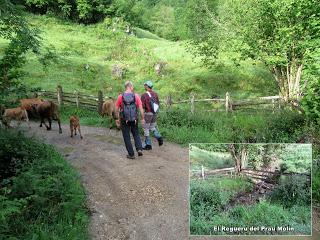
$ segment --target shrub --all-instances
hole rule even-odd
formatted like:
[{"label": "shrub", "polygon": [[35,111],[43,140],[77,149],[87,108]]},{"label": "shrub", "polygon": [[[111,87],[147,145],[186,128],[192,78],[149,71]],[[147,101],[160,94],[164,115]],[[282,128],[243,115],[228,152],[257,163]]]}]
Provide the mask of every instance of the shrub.
[{"label": "shrub", "polygon": [[191,182],[190,189],[190,199],[191,215],[200,217],[201,218],[206,218],[219,211],[222,207],[222,202],[220,194],[214,187],[213,185],[206,185],[201,183],[203,182],[199,182],[193,181],[195,182]]},{"label": "shrub", "polygon": [[245,112],[223,113],[220,112],[216,113],[196,112],[196,114],[191,114],[188,110],[180,109],[173,109],[161,112],[159,116],[159,126],[166,137],[179,143],[211,142],[215,143],[238,142],[248,142],[252,143],[259,142],[297,142],[310,133],[300,131],[307,123],[303,115],[289,111],[282,111],[272,114],[258,111],[253,114],[249,114]]},{"label": "shrub", "polygon": [[270,194],[268,197],[273,202],[278,203],[282,205],[286,208],[290,208],[296,205],[301,206],[310,206],[311,202],[310,184],[306,176],[302,175],[290,175],[288,176],[281,176],[280,182]]},{"label": "shrub", "polygon": [[315,165],[313,169],[312,187],[313,191],[313,201],[318,205],[320,205],[320,190],[319,192],[320,186],[320,167]]},{"label": "shrub", "polygon": [[[86,207],[86,199],[83,187],[81,186],[78,175],[71,167],[53,147],[40,143],[34,139],[25,137],[22,133],[0,129],[0,173],[1,177],[0,200],[0,239],[36,239],[67,239],[87,239],[88,211]],[[10,164],[10,171],[2,169]]]},{"label": "shrub", "polygon": [[19,132],[12,134],[11,132],[5,131],[0,127],[0,181],[4,180],[16,175],[20,172],[23,165],[31,161],[32,154],[27,151],[34,148],[35,146],[32,141],[29,143],[32,145],[27,146],[25,141],[16,141],[20,138],[23,138],[23,134]]},{"label": "shrub", "polygon": [[0,92],[0,105],[4,105],[6,109],[7,108],[15,107],[19,105],[19,101],[17,100],[24,98],[32,97],[33,92],[37,90],[36,88],[29,88],[22,84],[16,84],[18,85],[13,85],[9,88]]}]

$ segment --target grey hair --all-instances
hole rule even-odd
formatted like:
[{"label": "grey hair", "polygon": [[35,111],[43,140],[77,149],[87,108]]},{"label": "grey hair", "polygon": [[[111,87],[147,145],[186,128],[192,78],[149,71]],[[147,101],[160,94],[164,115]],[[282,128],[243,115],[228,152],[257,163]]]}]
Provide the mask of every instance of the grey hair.
[{"label": "grey hair", "polygon": [[125,89],[127,89],[129,87],[133,87],[133,83],[130,81],[126,81],[125,84]]}]

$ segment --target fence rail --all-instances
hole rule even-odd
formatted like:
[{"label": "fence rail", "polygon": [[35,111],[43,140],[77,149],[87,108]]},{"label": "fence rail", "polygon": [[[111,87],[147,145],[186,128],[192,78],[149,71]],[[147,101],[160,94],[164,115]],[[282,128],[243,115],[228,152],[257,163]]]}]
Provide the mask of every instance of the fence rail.
[{"label": "fence rail", "polygon": [[[190,170],[190,176],[192,177],[205,179],[207,177],[216,176],[220,177],[221,176],[228,176],[232,177],[236,175],[236,171],[235,167],[226,168],[218,169],[210,170],[212,169],[205,169],[202,165],[200,170]],[[257,170],[251,169],[242,169],[239,173],[240,176],[245,176],[250,178],[254,180],[262,181],[266,181],[267,180],[272,181],[272,179],[275,175],[280,174],[280,172],[274,171]],[[304,172],[300,173],[295,173],[292,172],[288,173],[281,173],[281,175],[296,175],[308,177],[310,180],[312,176],[308,173]]]},{"label": "fence rail", "polygon": [[74,93],[68,92],[63,92],[62,86],[58,86],[56,92],[52,91],[42,90],[38,91],[37,94],[39,96],[53,101],[59,104],[60,105],[68,104],[75,105],[78,107],[82,106],[91,110],[95,110],[101,113],[102,107],[102,106],[104,99],[101,91],[98,92],[97,96],[81,93],[77,91],[72,92]]},{"label": "fence rail", "polygon": [[[224,111],[228,112],[246,108],[251,107],[255,108],[256,106],[263,105],[272,105],[272,113],[277,108],[281,108],[282,98],[279,96],[269,96],[253,98],[233,100],[227,91],[225,98],[214,98],[196,99],[195,95],[191,94],[190,99],[182,100],[173,100],[171,95],[167,96],[163,101],[168,108],[174,105],[179,104],[190,104],[190,109],[191,113],[194,113],[196,108],[196,104],[201,103],[217,103],[221,104],[220,109],[211,109],[205,110],[209,112],[212,111]],[[92,110],[96,110],[101,113],[104,97],[101,90],[96,96],[83,93],[77,91],[71,92],[64,92],[61,86],[57,86],[57,91],[51,91],[41,90],[36,93],[40,96],[52,100],[60,105],[67,104],[73,104],[77,106],[77,107],[81,106]]]},{"label": "fence rail", "polygon": [[204,179],[209,176],[224,176],[229,175],[233,176],[235,172],[235,167],[234,167],[219,169],[210,170],[206,169],[202,166],[201,165],[201,170],[191,170],[190,175],[193,177],[201,178]]},{"label": "fence rail", "polygon": [[[165,100],[167,106],[170,107],[173,105],[178,104],[190,104],[190,109],[193,114],[195,110],[195,103],[203,103],[207,102],[218,103],[223,104],[224,110],[227,112],[241,109],[241,108],[249,106],[253,106],[254,107],[258,105],[272,105],[272,111],[274,111],[276,107],[277,108],[281,108],[282,98],[279,96],[269,96],[252,98],[244,99],[232,99],[229,93],[227,92],[225,96],[225,98],[211,98],[199,99],[195,99],[195,97],[192,93],[190,96],[190,99],[174,101],[171,96],[168,96]],[[213,110],[207,110],[210,111],[215,111]]]}]

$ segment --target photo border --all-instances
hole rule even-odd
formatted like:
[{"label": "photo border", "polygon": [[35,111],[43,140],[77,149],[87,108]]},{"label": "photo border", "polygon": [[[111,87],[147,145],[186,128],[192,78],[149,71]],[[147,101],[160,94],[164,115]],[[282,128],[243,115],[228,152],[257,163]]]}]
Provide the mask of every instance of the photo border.
[{"label": "photo border", "polygon": [[[188,150],[188,165],[189,163],[188,172],[189,177],[188,180],[188,217],[188,234],[189,238],[204,237],[216,238],[221,237],[275,237],[312,237],[313,235],[313,193],[312,189],[313,177],[313,144],[311,143],[215,143],[199,142],[197,143],[189,143]],[[228,144],[232,144],[253,145],[261,144],[270,145],[282,145],[280,144],[287,145],[311,145],[311,167],[310,171],[311,177],[310,175],[311,182],[310,180],[311,187],[310,185],[311,195],[311,202],[310,206],[311,210],[310,213],[311,225],[310,223],[311,230],[311,234],[309,235],[266,235],[268,234],[262,235],[256,234],[250,235],[246,234],[228,235],[229,234],[223,235],[195,235],[191,234],[190,228],[191,224],[190,219],[191,204],[190,199],[191,195],[190,186],[190,169],[191,165],[190,158],[190,146],[196,144]]]}]

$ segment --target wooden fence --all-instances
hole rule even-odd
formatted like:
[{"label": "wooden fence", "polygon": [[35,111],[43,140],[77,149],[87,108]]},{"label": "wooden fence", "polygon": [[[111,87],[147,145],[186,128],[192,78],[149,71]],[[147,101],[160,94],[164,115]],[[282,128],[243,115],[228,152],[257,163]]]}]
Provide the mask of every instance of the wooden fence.
[{"label": "wooden fence", "polygon": [[[195,170],[191,171],[191,176],[198,178],[205,179],[205,178],[213,176],[218,177],[225,176],[232,177],[236,175],[236,171],[235,167],[219,169],[209,170],[205,169],[202,165],[201,170]],[[258,181],[265,181],[269,179],[277,173],[275,172],[266,171],[260,170],[246,169],[242,169],[238,176],[245,176]]]},{"label": "wooden fence", "polygon": [[58,86],[56,92],[43,90],[37,92],[37,95],[46,99],[51,100],[55,102],[60,106],[69,104],[74,105],[78,107],[83,107],[87,108],[91,110],[97,111],[101,113],[104,100],[103,94],[102,91],[98,91],[98,92],[97,96],[90,95],[81,93],[77,91],[72,92],[74,93],[64,92],[61,86]]},{"label": "wooden fence", "polygon": [[[225,98],[215,98],[199,99],[195,99],[195,98],[194,94],[190,95],[190,99],[186,100],[173,101],[171,96],[168,96],[165,101],[167,106],[169,107],[175,104],[190,104],[190,109],[191,113],[194,113],[195,109],[195,103],[205,102],[212,103],[219,103],[224,106],[224,111],[228,112],[241,109],[241,108],[250,106],[267,105],[272,105],[272,111],[274,112],[275,109],[281,107],[282,99],[280,96],[270,96],[253,98],[238,100],[232,100],[230,95],[227,91]],[[214,110],[208,110],[211,111],[220,111],[216,109]]]},{"label": "wooden fence", "polygon": [[202,166],[201,165],[201,170],[191,170],[190,175],[192,177],[200,178],[205,179],[206,177],[215,176],[231,176],[231,177],[235,175],[235,167],[226,168],[220,169],[216,169],[212,170],[206,169]]},{"label": "wooden fence", "polygon": [[[207,110],[208,111],[224,111],[228,112],[240,109],[244,107],[251,106],[256,106],[265,104],[272,105],[272,109],[273,113],[276,108],[280,108],[282,102],[282,98],[278,96],[271,96],[254,98],[248,99],[236,100],[232,100],[229,93],[227,92],[224,98],[218,98],[196,99],[194,95],[191,95],[189,100],[184,100],[174,101],[170,95],[161,101],[169,108],[176,104],[190,104],[190,109],[191,113],[195,113],[196,103],[220,103],[223,109],[219,109]],[[71,104],[87,108],[91,110],[96,110],[101,113],[102,106],[104,99],[102,91],[98,91],[96,96],[85,94],[75,91],[72,93],[68,92],[64,92],[61,86],[58,86],[56,91],[50,91],[42,90],[36,93],[40,96],[47,99],[55,101],[58,105]]]},{"label": "wooden fence", "polygon": [[[205,178],[213,176],[217,176],[219,177],[224,176],[233,177],[237,175],[236,172],[235,167],[226,168],[220,169],[216,169],[212,170],[206,169],[202,166],[201,165],[201,170],[192,170],[190,171],[190,175],[191,177],[200,178],[204,180]],[[249,169],[243,169],[239,172],[238,176],[245,176],[250,178],[255,182],[265,181],[269,181],[272,182],[274,176],[280,174],[280,172],[274,171],[257,170]],[[311,178],[310,174],[306,173],[281,173],[281,175],[303,175],[311,179]]]}]

